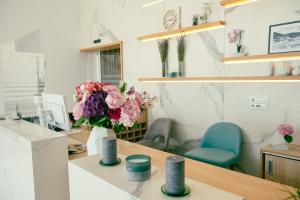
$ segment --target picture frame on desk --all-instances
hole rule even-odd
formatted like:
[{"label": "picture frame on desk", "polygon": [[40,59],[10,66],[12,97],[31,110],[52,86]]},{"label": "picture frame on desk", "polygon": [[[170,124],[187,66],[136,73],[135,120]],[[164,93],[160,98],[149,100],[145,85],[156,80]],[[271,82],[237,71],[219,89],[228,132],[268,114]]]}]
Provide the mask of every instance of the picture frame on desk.
[{"label": "picture frame on desk", "polygon": [[282,53],[295,52],[299,52],[300,50],[300,20],[296,21],[272,25],[269,26],[269,35],[268,52],[269,54]]}]

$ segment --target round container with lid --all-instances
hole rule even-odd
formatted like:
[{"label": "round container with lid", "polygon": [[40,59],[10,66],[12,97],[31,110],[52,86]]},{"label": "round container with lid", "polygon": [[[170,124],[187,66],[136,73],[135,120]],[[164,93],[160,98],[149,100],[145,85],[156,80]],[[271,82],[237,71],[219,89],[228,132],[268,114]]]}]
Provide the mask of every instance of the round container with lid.
[{"label": "round container with lid", "polygon": [[134,181],[144,181],[150,178],[151,174],[151,157],[146,155],[131,155],[126,158],[126,162],[127,176],[129,180]]}]

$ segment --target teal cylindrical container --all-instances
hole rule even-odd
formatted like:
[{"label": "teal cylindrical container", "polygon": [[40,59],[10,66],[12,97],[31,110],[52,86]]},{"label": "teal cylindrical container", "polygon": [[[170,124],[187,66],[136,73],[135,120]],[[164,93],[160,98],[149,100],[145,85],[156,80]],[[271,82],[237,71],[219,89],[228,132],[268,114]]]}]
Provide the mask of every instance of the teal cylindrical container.
[{"label": "teal cylindrical container", "polygon": [[131,155],[126,158],[126,162],[127,176],[129,180],[134,181],[144,181],[150,178],[151,174],[151,157],[146,155]]}]

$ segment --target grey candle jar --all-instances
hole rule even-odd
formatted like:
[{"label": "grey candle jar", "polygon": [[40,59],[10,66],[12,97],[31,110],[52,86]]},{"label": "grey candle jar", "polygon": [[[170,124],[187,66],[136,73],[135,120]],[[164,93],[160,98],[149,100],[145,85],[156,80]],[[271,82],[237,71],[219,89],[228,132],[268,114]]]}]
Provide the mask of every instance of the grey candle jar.
[{"label": "grey candle jar", "polygon": [[150,157],[146,155],[131,155],[126,158],[126,162],[127,176],[129,180],[134,181],[144,181],[150,178],[151,174],[151,157]]},{"label": "grey candle jar", "polygon": [[117,145],[116,138],[112,137],[105,137],[102,139],[103,145],[103,158],[102,160],[103,164],[113,164],[117,162]]},{"label": "grey candle jar", "polygon": [[176,195],[177,194],[183,194],[185,191],[185,162],[184,158],[177,156],[171,156],[166,159],[166,190],[168,193]]}]

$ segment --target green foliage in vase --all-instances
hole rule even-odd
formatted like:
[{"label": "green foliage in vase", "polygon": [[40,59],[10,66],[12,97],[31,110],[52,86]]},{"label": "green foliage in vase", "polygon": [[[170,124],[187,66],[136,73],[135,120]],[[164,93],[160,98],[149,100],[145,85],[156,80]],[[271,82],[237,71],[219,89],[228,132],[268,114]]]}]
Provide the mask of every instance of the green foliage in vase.
[{"label": "green foliage in vase", "polygon": [[184,61],[185,53],[185,40],[184,36],[182,36],[178,38],[177,41],[178,41],[177,48],[178,57],[178,61]]},{"label": "green foliage in vase", "polygon": [[292,143],[293,139],[293,137],[289,135],[285,135],[284,138],[287,143]]},{"label": "green foliage in vase", "polygon": [[168,40],[159,40],[158,42],[158,46],[159,50],[162,63],[165,63],[167,60],[168,56],[169,44]]},{"label": "green foliage in vase", "polygon": [[237,44],[237,53],[241,53],[242,47],[242,45],[241,44]]},{"label": "green foliage in vase", "polygon": [[193,25],[198,25],[199,23],[199,17],[196,13],[194,16],[193,14]]}]

